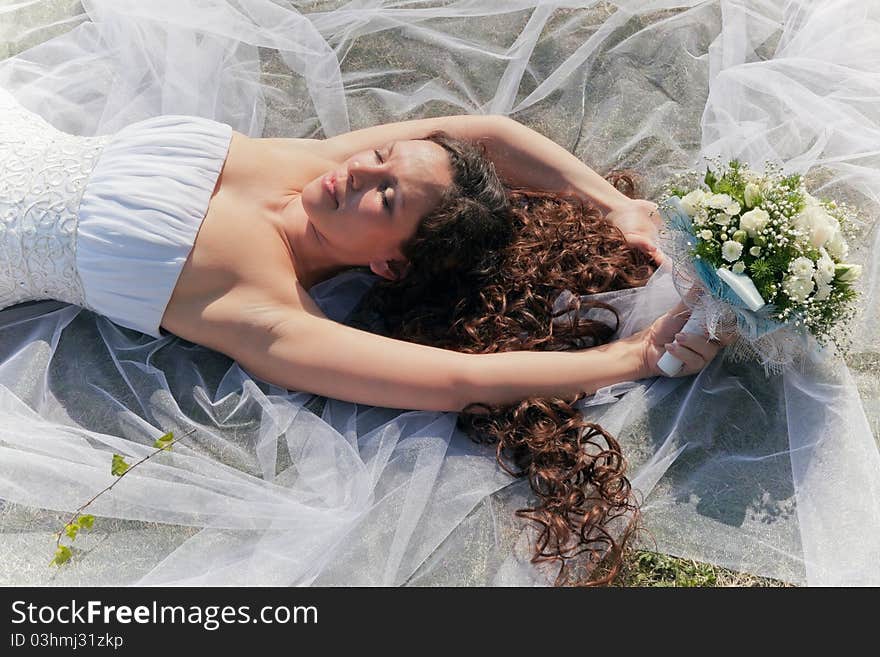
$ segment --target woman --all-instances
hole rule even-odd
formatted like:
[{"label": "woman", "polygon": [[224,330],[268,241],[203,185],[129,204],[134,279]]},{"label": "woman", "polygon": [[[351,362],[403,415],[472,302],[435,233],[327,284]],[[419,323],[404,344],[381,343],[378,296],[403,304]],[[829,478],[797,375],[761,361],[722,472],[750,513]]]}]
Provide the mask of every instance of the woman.
[{"label": "woman", "polygon": [[[303,8],[261,0],[147,3],[94,0],[45,12],[34,3],[19,3],[4,14],[2,81],[21,101],[70,134],[107,135],[146,117],[172,113],[211,117],[249,135],[318,137],[411,116],[487,112],[513,115],[606,169],[623,162],[645,174],[651,192],[674,173],[715,153],[759,164],[768,157],[819,175],[823,188],[874,198],[876,115],[867,90],[877,61],[876,18],[855,1],[797,11],[804,3],[756,3],[720,12],[716,2],[643,7],[637,3],[587,3],[576,11],[537,2],[508,7],[491,2],[413,8],[382,2],[373,7]],[[68,511],[107,484],[106,464],[112,452],[141,457],[164,430],[187,436],[172,459],[153,460],[93,506],[102,527],[119,517],[119,527],[78,566],[52,574],[60,581],[102,583],[534,583],[533,570],[518,567],[516,510],[531,504],[527,482],[498,476],[492,457],[454,430],[454,414],[388,409],[328,400],[319,417],[301,410],[309,397],[254,380],[233,361],[173,336],[155,341],[72,306],[43,302],[2,311],[0,494],[6,502],[2,536],[11,548],[5,581],[45,582],[49,552],[39,540],[57,529],[44,510]],[[876,447],[845,369],[832,385],[808,387],[816,372],[771,380],[716,358],[694,377],[658,378],[608,388],[578,409],[620,440],[634,489],[647,496],[647,518],[662,550],[795,582],[863,582],[876,561],[875,505]],[[675,305],[678,295],[662,268],[643,288],[597,295],[622,312],[621,337],[641,329]],[[352,271],[317,284],[307,290],[326,315],[342,322],[350,309],[347,284],[360,289],[374,278]],[[855,330],[866,352],[875,353],[877,322],[865,321]],[[840,419],[817,415],[824,408],[843,409],[848,431],[832,431]],[[875,309],[876,285],[870,284],[865,307]],[[181,266],[194,241],[182,240]],[[874,375],[861,365],[862,384]]]},{"label": "woman", "polygon": [[[425,218],[472,193],[489,214],[500,211],[502,191],[490,170],[469,185],[494,186],[495,206],[485,204],[486,190],[461,187],[471,163],[456,157],[454,169],[442,144],[423,137],[435,129],[461,139],[483,139],[506,184],[573,193],[606,209],[637,245],[653,250],[652,205],[630,200],[562,148],[509,118],[464,116],[412,121],[356,131],[326,140],[251,139],[211,120],[181,117],[159,118],[132,125],[110,138],[77,141],[17,107],[7,93],[4,127],[7,170],[27,169],[30,154],[15,155],[26,144],[47,144],[39,155],[53,159],[52,140],[89,147],[90,177],[78,179],[82,200],[63,199],[77,220],[75,277],[64,271],[64,279],[73,285],[78,275],[85,305],[123,325],[160,335],[162,329],[230,356],[256,376],[277,385],[366,404],[426,410],[457,411],[474,402],[508,404],[526,396],[592,392],[605,385],[661,374],[655,363],[686,318],[683,304],[653,329],[608,348],[567,355],[473,357],[388,340],[332,323],[308,297],[308,288],[348,267],[367,266],[377,275],[394,280],[407,265],[403,252]],[[8,279],[21,278],[19,291],[8,294],[3,304],[37,298],[67,299],[65,293],[49,292],[64,281],[27,281],[34,264],[16,269],[10,256]],[[34,195],[42,174],[32,167],[31,185],[23,196],[3,198],[7,221],[21,221],[15,211],[28,213],[25,219],[45,223]],[[681,375],[693,374],[714,356],[719,346],[697,336],[679,338],[685,363]],[[180,240],[168,251],[161,250],[178,232],[195,236],[191,245]],[[510,386],[512,370],[518,372],[518,385]],[[406,370],[392,364],[406,361]]]},{"label": "woman", "polygon": [[[521,210],[525,223],[515,228],[506,187],[534,186],[579,197],[589,208],[604,208],[635,243],[661,258],[652,241],[654,204],[632,201],[556,144],[515,121],[498,116],[454,116],[383,125],[324,140],[251,139],[222,124],[194,117],[160,117],[137,123],[101,140],[70,137],[22,109],[6,94],[3,136],[4,168],[20,177],[0,199],[10,226],[36,222],[41,239],[62,233],[74,247],[73,268],[56,281],[37,265],[51,250],[23,247],[23,267],[15,267],[16,230],[6,230],[8,278],[23,278],[4,303],[50,295],[88,307],[124,325],[155,334],[167,331],[230,356],[258,378],[283,387],[374,406],[457,412],[480,405],[503,408],[527,398],[582,396],[612,384],[660,375],[657,361],[665,349],[675,349],[686,365],[680,374],[694,374],[715,356],[721,344],[699,336],[675,336],[688,316],[683,303],[645,330],[614,343],[568,353],[525,353],[526,349],[571,348],[571,339],[589,332],[596,346],[608,341],[609,331],[571,326],[569,341],[553,345],[551,327],[545,340],[511,340],[501,332],[476,354],[465,353],[466,337],[445,339],[446,350],[425,345],[439,340],[420,338],[420,344],[379,336],[331,321],[310,298],[307,289],[349,267],[364,266],[387,280],[419,279],[421,298],[435,307],[459,308],[463,297],[484,294],[485,284],[458,276],[473,269],[497,274],[528,266],[496,257],[539,216],[553,223],[552,210],[535,198],[534,208]],[[605,271],[596,284],[590,272],[557,271],[556,284],[584,295],[646,282],[651,270],[629,271],[614,254],[624,242],[610,242],[600,222],[578,239],[595,242],[581,259],[603,255]],[[87,162],[65,180],[64,171],[53,171],[52,187],[76,191],[53,220],[45,204],[41,163],[61,161],[60,149],[88,151]],[[622,460],[616,455],[612,491],[599,487],[614,507],[629,505]],[[552,449],[528,446],[548,462],[562,456],[582,468],[580,449]],[[567,517],[575,512],[543,511],[555,521],[553,540],[560,544],[568,539]],[[589,505],[577,504],[581,525],[604,526],[606,517],[592,518]],[[415,296],[398,294],[396,317],[413,310]],[[512,427],[494,429],[500,455],[515,431]],[[564,483],[568,495],[574,473],[540,474]],[[549,509],[558,496],[533,485]],[[489,161],[464,140],[485,143]],[[73,235],[59,229],[73,216]],[[526,283],[521,274],[506,294]],[[191,249],[178,235],[194,235]],[[520,262],[537,256],[521,250]]]}]

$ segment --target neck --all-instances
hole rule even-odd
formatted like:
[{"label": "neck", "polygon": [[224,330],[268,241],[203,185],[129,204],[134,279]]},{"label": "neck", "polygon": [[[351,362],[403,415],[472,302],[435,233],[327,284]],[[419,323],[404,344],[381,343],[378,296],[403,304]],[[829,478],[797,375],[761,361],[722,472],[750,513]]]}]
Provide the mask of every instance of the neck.
[{"label": "neck", "polygon": [[343,262],[337,258],[323,237],[319,235],[309,220],[302,206],[301,195],[296,194],[282,211],[284,234],[290,248],[292,261],[298,282],[307,290],[316,284],[326,280],[345,270],[355,266]]}]

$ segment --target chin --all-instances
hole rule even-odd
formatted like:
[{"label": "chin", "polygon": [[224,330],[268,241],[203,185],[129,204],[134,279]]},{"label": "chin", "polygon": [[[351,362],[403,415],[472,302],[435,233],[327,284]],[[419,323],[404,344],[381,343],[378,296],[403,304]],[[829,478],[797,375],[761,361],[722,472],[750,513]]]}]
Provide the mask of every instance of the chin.
[{"label": "chin", "polygon": [[315,187],[310,183],[303,188],[301,195],[301,201],[303,209],[310,218],[322,213],[323,209],[321,206],[322,197],[319,195],[323,192],[320,187]]}]

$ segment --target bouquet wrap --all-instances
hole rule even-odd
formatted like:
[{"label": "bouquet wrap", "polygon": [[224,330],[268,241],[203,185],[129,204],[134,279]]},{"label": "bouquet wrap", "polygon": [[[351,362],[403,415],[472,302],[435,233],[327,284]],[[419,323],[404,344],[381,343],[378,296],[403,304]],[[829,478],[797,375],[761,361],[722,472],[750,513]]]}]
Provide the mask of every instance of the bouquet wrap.
[{"label": "bouquet wrap", "polygon": [[[665,221],[659,245],[671,260],[673,283],[692,314],[683,332],[705,334],[709,339],[734,336],[726,355],[737,361],[758,361],[768,377],[796,364],[803,365],[805,355],[831,341],[845,352],[848,347],[845,333],[854,314],[855,286],[862,267],[846,261],[850,251],[844,233],[856,220],[857,216],[847,205],[810,195],[800,173],[786,174],[780,166],[768,160],[762,173],[735,159],[722,166],[718,159],[707,170],[701,183],[693,186],[689,172],[670,184],[659,207]],[[667,374],[674,377],[683,363],[671,354],[665,354],[657,364]]]}]

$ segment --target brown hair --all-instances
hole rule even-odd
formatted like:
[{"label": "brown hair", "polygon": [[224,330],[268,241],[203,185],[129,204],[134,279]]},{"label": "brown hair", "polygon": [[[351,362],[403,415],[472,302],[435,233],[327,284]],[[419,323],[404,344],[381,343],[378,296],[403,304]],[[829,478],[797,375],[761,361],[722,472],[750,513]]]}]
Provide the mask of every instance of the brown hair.
[{"label": "brown hair", "polygon": [[[396,281],[379,280],[363,298],[356,319],[370,329],[395,338],[468,353],[486,353],[519,350],[581,349],[608,342],[618,328],[583,316],[590,307],[607,309],[620,322],[616,310],[607,304],[581,301],[578,296],[646,284],[654,269],[645,255],[629,247],[620,231],[608,223],[595,205],[552,193],[505,187],[481,145],[459,141],[438,130],[425,137],[448,151],[454,178],[438,206],[423,218],[414,236],[401,248],[410,265],[408,275]],[[639,516],[626,475],[626,463],[617,440],[597,424],[585,421],[574,403],[587,396],[583,393],[568,399],[531,397],[511,406],[470,405],[459,414],[458,424],[474,441],[495,444],[498,464],[513,477],[526,477],[539,502],[534,507],[517,510],[517,515],[533,520],[541,529],[532,561],[560,560],[557,584],[562,580],[568,561],[585,551],[593,564],[606,558],[605,576],[589,584],[610,583],[620,566],[622,549]],[[635,196],[635,182],[632,174],[616,172],[606,177],[622,192]],[[618,540],[610,527],[616,518],[625,525]]]}]

